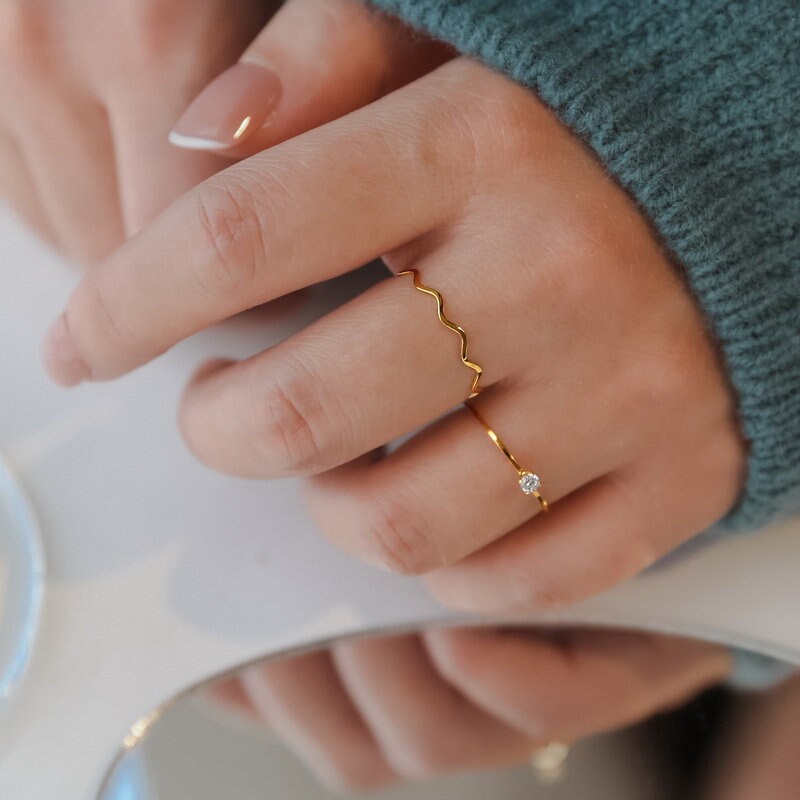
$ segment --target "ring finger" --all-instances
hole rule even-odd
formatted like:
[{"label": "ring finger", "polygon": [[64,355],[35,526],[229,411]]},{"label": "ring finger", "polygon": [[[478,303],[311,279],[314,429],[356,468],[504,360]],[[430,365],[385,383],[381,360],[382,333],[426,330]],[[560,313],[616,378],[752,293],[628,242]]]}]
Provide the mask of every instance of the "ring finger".
[{"label": "ring finger", "polygon": [[[539,231],[528,235],[529,250],[544,254],[523,270],[515,262],[500,264],[492,271],[479,267],[527,222],[530,209],[521,210],[518,217],[508,213],[482,214],[479,220],[467,216],[432,247],[424,237],[391,253],[388,259],[395,271],[417,268],[417,275],[403,275],[384,281],[282,344],[239,364],[220,363],[202,370],[186,393],[181,418],[184,435],[196,455],[212,467],[244,477],[273,478],[296,474],[315,474],[350,461],[433,420],[466,399],[474,388],[484,391],[529,367],[533,354],[528,342],[537,341],[536,364],[538,382],[557,373],[563,394],[567,381],[610,381],[613,365],[571,361],[572,379],[561,355],[569,345],[570,329],[558,321],[564,299],[558,278]],[[510,296],[530,293],[533,307],[509,308]],[[460,226],[481,231],[480,236],[460,237]],[[560,398],[551,398],[556,409],[564,406]],[[360,346],[353,348],[355,331]]]},{"label": "ring finger", "polygon": [[[733,495],[739,480],[734,473],[720,487],[718,463],[735,463],[736,441],[716,435],[712,428],[703,438],[693,433],[694,460],[688,465],[673,453],[645,454],[575,492],[552,513],[527,521],[496,542],[456,564],[429,574],[425,581],[443,604],[464,611],[487,614],[509,614],[569,605],[603,591],[640,572],[700,530],[705,530],[715,522],[715,507],[704,501],[721,491],[723,497]],[[678,440],[676,453],[684,452],[685,445]]]},{"label": "ring finger", "polygon": [[[389,570],[407,574],[421,574],[454,563],[493,542],[537,514],[541,507],[535,496],[524,494],[519,475],[467,409],[462,409],[423,431],[382,460],[362,459],[313,479],[309,492],[311,513],[321,530],[342,549]],[[563,399],[554,382],[531,386],[514,385],[493,387],[474,402],[495,426],[522,467],[541,476],[541,494],[551,505],[616,468],[619,456],[615,446],[606,445],[608,426],[598,425],[597,417],[577,414]],[[531,427],[529,417],[532,406],[537,409],[537,426]]]},{"label": "ring finger", "polygon": [[[502,346],[506,328],[490,322],[498,315],[492,298],[479,305],[484,289],[480,279],[468,279],[448,269],[453,254],[424,269],[421,278],[404,275],[385,280],[283,343],[242,363],[218,363],[201,371],[186,393],[181,416],[184,435],[198,457],[217,469],[248,477],[272,478],[292,474],[314,474],[340,465],[430,422],[468,397],[476,381],[484,389],[517,369],[520,354]],[[442,291],[444,315],[463,325],[464,336],[440,323],[436,298],[415,289],[421,279]],[[465,345],[470,368],[460,359]],[[358,332],[359,347],[353,348],[354,330]]]}]

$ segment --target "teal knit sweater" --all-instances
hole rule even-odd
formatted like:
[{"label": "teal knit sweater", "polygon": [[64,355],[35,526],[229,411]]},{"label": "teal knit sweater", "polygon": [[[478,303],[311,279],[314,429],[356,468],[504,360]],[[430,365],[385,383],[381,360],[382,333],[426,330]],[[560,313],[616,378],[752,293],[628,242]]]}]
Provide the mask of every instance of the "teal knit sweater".
[{"label": "teal knit sweater", "polygon": [[721,348],[738,401],[743,431],[750,448],[748,481],[740,500],[724,523],[727,528],[754,528],[783,513],[800,510],[800,132],[800,0],[389,0],[372,0],[373,4],[533,88],[594,151],[649,216],[680,264]]}]

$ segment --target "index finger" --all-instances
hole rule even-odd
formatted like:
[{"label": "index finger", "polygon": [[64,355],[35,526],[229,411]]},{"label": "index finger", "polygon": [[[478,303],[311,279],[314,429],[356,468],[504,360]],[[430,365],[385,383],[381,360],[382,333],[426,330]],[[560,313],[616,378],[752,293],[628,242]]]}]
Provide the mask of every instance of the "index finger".
[{"label": "index finger", "polygon": [[[441,102],[437,85],[443,78],[435,73],[375,104],[257,155],[208,180],[176,202],[143,231],[131,239],[77,286],[62,317],[53,325],[45,350],[45,362],[54,380],[68,386],[86,379],[111,379],[142,365],[184,338],[220,320],[293,291],[349,271],[413,239],[440,223],[458,200],[468,179],[456,176],[459,154],[446,130],[464,136],[454,109]],[[420,192],[419,186],[438,188]]]}]

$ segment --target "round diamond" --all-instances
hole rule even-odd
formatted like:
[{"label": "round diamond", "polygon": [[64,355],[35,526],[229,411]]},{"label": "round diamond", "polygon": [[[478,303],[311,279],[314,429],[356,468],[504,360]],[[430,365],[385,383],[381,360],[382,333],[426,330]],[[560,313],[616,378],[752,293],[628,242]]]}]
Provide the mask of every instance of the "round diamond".
[{"label": "round diamond", "polygon": [[528,494],[533,494],[541,487],[541,481],[538,475],[530,472],[526,472],[521,475],[519,482],[520,487],[523,493]]}]

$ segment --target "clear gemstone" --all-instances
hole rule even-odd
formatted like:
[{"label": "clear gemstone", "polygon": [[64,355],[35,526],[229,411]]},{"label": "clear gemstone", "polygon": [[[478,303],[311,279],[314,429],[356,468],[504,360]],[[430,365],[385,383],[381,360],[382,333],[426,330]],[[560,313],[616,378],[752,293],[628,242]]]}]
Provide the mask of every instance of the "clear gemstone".
[{"label": "clear gemstone", "polygon": [[528,472],[524,472],[520,478],[519,483],[521,490],[526,494],[533,494],[541,487],[541,481],[538,475]]}]

